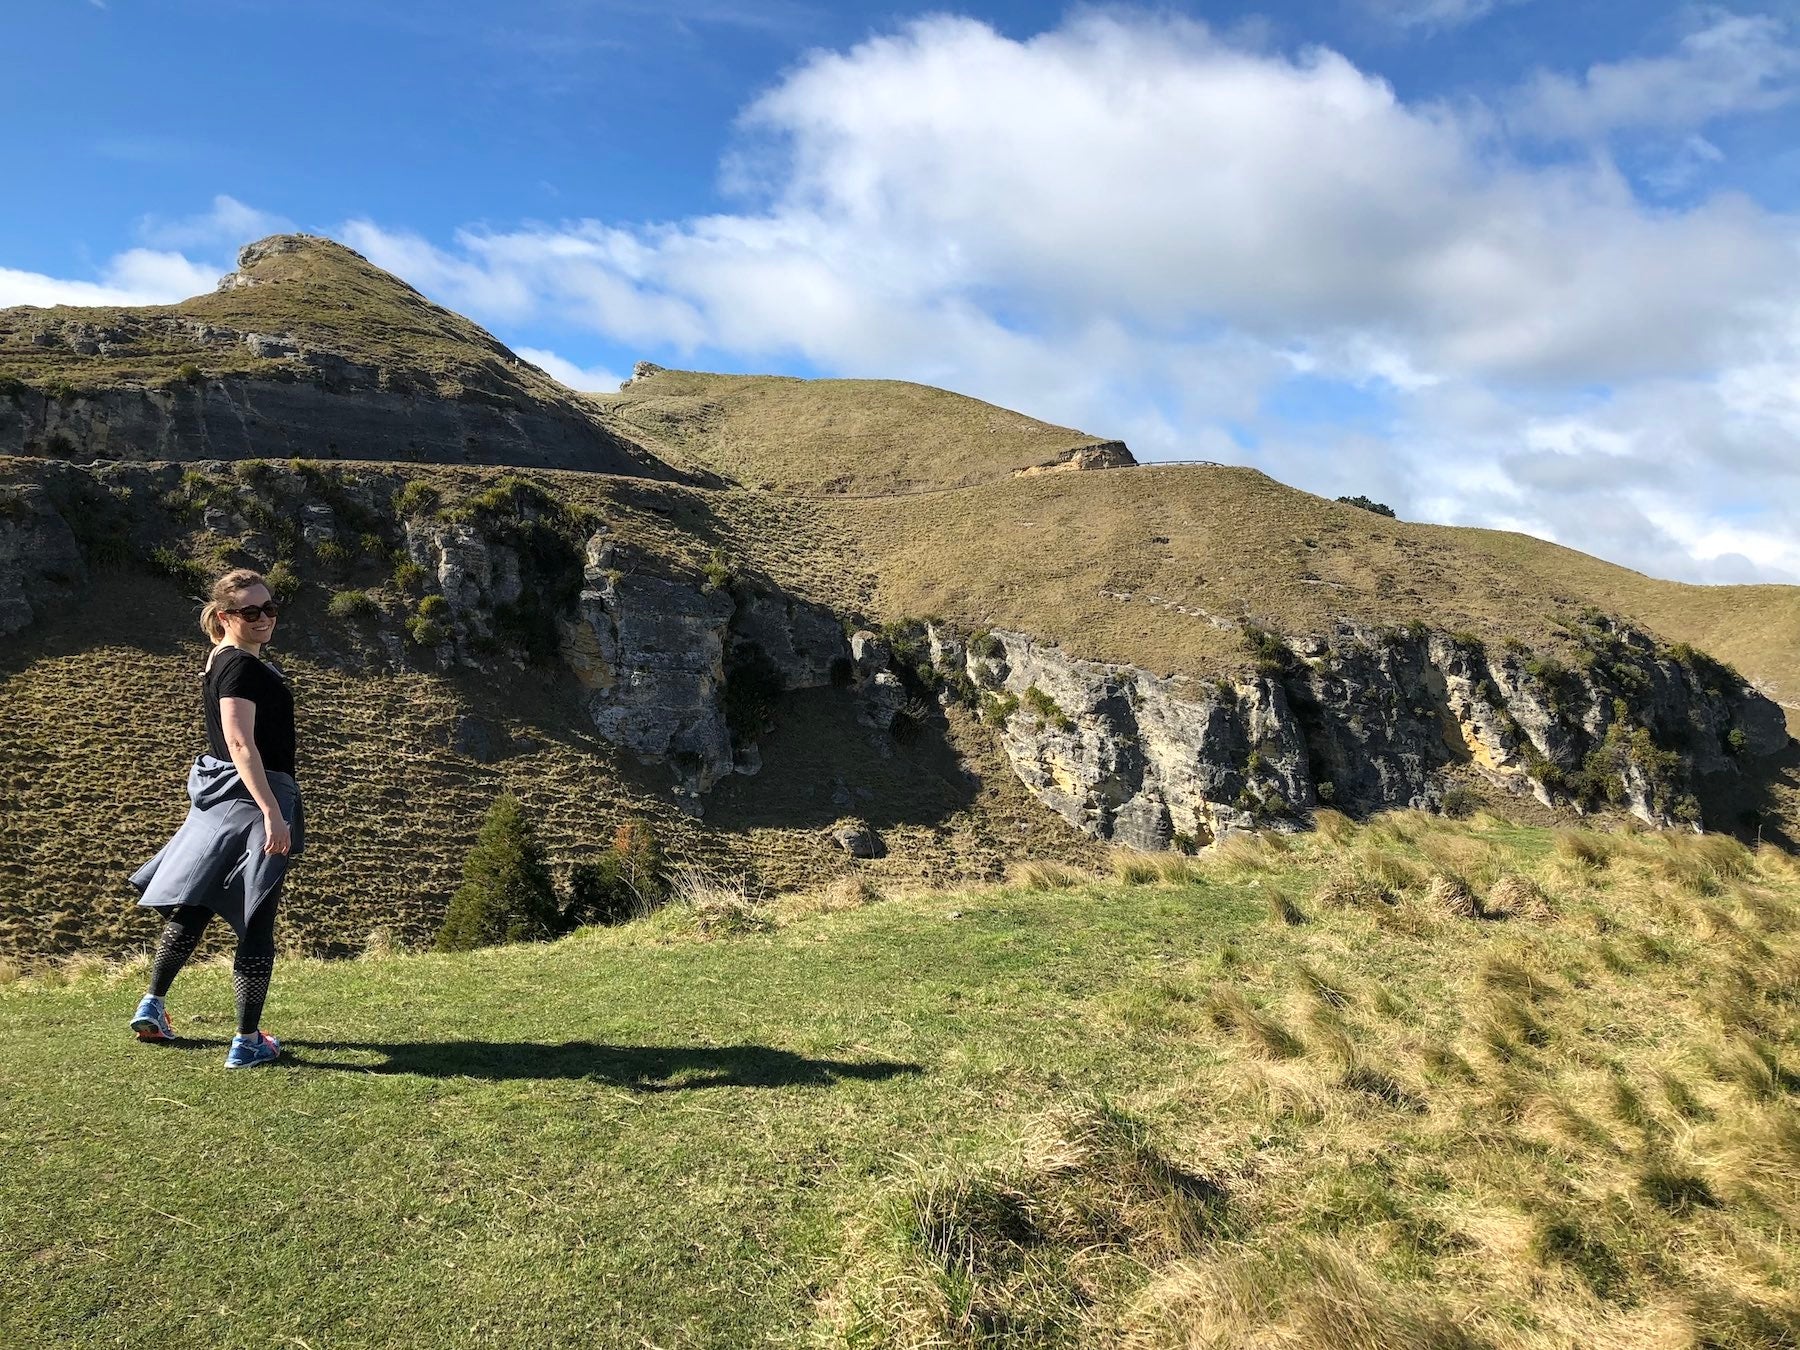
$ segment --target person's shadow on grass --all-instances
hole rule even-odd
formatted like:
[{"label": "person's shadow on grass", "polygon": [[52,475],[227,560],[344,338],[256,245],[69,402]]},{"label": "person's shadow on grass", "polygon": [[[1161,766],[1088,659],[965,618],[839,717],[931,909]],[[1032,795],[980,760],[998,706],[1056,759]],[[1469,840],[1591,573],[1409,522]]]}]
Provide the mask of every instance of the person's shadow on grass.
[{"label": "person's shadow on grass", "polygon": [[[469,1041],[419,1042],[312,1042],[284,1041],[281,1061],[294,1067],[371,1074],[411,1074],[432,1077],[466,1077],[492,1080],[589,1079],[643,1092],[719,1087],[773,1087],[829,1084],[844,1080],[878,1080],[924,1072],[920,1064],[892,1061],[846,1061],[812,1058],[762,1045],[698,1046],[629,1046],[577,1041],[559,1044]],[[323,1057],[349,1053],[357,1058],[341,1059]],[[372,1053],[383,1058],[369,1063],[363,1057]]]}]

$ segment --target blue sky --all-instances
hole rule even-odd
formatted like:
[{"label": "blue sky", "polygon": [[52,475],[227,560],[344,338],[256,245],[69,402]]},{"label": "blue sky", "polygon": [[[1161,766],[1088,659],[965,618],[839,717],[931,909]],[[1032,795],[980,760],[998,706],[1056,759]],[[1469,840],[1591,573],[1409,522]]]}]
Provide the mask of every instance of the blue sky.
[{"label": "blue sky", "polygon": [[0,214],[0,303],[175,298],[202,288],[254,234],[294,227],[341,237],[576,385],[603,388],[639,358],[706,368],[919,378],[1129,440],[1142,456],[1232,459],[1325,494],[1367,492],[1418,518],[1526,529],[1655,573],[1695,580],[1800,581],[1800,5],[1441,0],[1131,6],[809,4],[798,0],[521,0],[505,5],[235,0],[58,0],[9,13],[0,89],[9,124],[13,209]]}]

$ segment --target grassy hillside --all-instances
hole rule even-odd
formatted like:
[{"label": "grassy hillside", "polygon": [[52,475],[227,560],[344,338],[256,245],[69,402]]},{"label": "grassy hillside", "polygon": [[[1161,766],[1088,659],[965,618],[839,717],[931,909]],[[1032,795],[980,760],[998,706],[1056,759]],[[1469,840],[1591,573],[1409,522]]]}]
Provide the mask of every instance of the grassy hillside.
[{"label": "grassy hillside", "polygon": [[[997,624],[1043,634],[1085,655],[1196,675],[1245,667],[1239,614],[1295,634],[1318,630],[1340,613],[1395,626],[1412,620],[1553,644],[1553,620],[1594,599],[1645,617],[1669,640],[1704,641],[1713,591],[1652,581],[1596,562],[1585,573],[1536,540],[1396,522],[1294,491],[1246,469],[1141,469],[1044,476],[890,500],[795,499],[753,490],[719,491],[553,470],[531,475],[569,509],[606,524],[620,547],[658,567],[696,577],[717,553],[738,579],[875,621],[939,613],[974,629]],[[298,680],[309,809],[321,845],[295,876],[292,930],[315,951],[358,951],[371,926],[410,942],[432,934],[487,803],[505,787],[522,794],[539,817],[559,869],[593,855],[627,816],[654,820],[680,858],[743,874],[754,889],[814,884],[849,865],[824,831],[853,806],[888,838],[887,879],[951,884],[995,876],[1022,851],[1081,859],[1094,847],[1028,797],[987,730],[954,711],[925,738],[878,754],[845,692],[829,690],[783,700],[756,778],[732,777],[712,791],[700,826],[673,810],[666,769],[641,767],[594,734],[567,673],[491,658],[488,669],[390,675],[368,620],[333,615],[332,596],[358,590],[395,626],[417,601],[417,584],[400,585],[389,561],[399,526],[390,520],[382,547],[331,563],[300,547],[290,562],[301,581],[275,646]],[[149,939],[123,878],[180,823],[184,769],[202,743],[195,676],[205,652],[190,598],[145,564],[100,567],[90,592],[21,634],[0,657],[0,887],[0,952],[134,951]],[[494,468],[345,463],[309,469],[334,494],[385,481],[431,484],[444,510],[483,494],[504,476]],[[236,558],[185,509],[172,519],[180,552],[213,570]],[[455,727],[472,716],[514,746],[495,764],[479,764],[450,748]],[[252,491],[242,474],[199,465],[175,492],[185,500]],[[1791,669],[1797,646],[1771,625],[1743,667],[1754,676]],[[1781,604],[1793,588],[1736,588],[1741,606]],[[94,872],[95,820],[117,841]],[[1776,784],[1778,812],[1800,819],[1791,784]],[[0,473],[30,476],[33,462],[13,460]],[[143,470],[104,469],[104,482]]]},{"label": "grassy hillside", "polygon": [[[782,699],[763,749],[765,772],[719,786],[699,824],[674,809],[666,767],[640,765],[597,735],[566,672],[491,657],[487,668],[389,674],[369,619],[334,615],[332,597],[358,592],[395,627],[417,601],[418,584],[399,582],[386,546],[331,564],[302,549],[292,564],[299,580],[271,651],[294,678],[308,819],[316,840],[290,887],[291,934],[313,952],[359,952],[372,927],[401,943],[430,941],[488,803],[504,789],[518,793],[538,820],[557,871],[597,854],[625,818],[650,819],[678,859],[742,877],[752,890],[791,888],[844,872],[849,862],[825,831],[848,811],[836,798],[844,791],[890,847],[873,872],[890,881],[950,883],[997,876],[1022,847],[1080,859],[1095,847],[1036,804],[1000,758],[991,733],[958,714],[916,742],[872,746],[848,692],[828,689]],[[185,813],[184,774],[204,743],[198,675],[208,647],[197,626],[198,603],[147,564],[99,566],[89,589],[0,650],[0,954],[127,953],[150,941],[152,926],[124,879],[176,829]],[[779,530],[763,494],[713,494],[630,478],[548,471],[538,475],[569,506],[606,525],[618,547],[648,565],[694,576],[719,549],[746,585],[780,585],[796,596],[853,613],[865,599],[858,578]],[[348,464],[315,469],[338,488],[357,489],[384,477],[432,485],[446,510],[490,488],[502,475],[491,469]],[[189,469],[177,496],[250,495],[248,482],[216,465]],[[239,557],[189,520],[175,546],[211,574]],[[465,717],[485,725],[505,753],[486,765],[457,752],[450,742]],[[0,478],[32,472],[29,460],[0,463]],[[265,506],[280,512],[287,500],[264,486]],[[106,470],[106,483],[142,472],[127,466]],[[830,539],[830,523],[819,523],[806,538]],[[783,511],[785,523],[807,522],[806,512]]]},{"label": "grassy hillside", "polygon": [[1138,468],[1014,479],[914,497],[822,503],[873,577],[883,613],[941,614],[969,624],[1011,627],[1053,638],[1081,656],[1133,663],[1161,672],[1204,675],[1243,664],[1237,620],[1245,616],[1289,635],[1328,631],[1340,615],[1374,626],[1414,622],[1543,644],[1558,640],[1557,622],[1589,604],[1635,619],[1669,641],[1685,641],[1733,662],[1791,704],[1800,703],[1800,586],[1704,587],[1661,581],[1525,535],[1396,521],[1299,491],[1248,468],[1146,465]]},{"label": "grassy hillside", "polygon": [[1040,422],[1028,416],[941,389],[893,380],[808,380],[771,376],[741,376],[665,370],[633,381],[617,395],[590,397],[611,424],[674,462],[712,470],[738,482],[784,492],[858,494],[904,492],[985,481],[1056,461],[1072,449],[1101,443],[1103,438]]},{"label": "grassy hillside", "polygon": [[1791,859],[1714,839],[1546,832],[1397,815],[1360,830],[1328,815],[1317,837],[1234,845],[1206,863],[1121,857],[1109,881],[1036,866],[1013,888],[856,902],[847,892],[758,909],[716,896],[551,946],[279,966],[267,1021],[289,1052],[272,1070],[222,1072],[231,984],[222,966],[189,971],[170,1002],[181,1042],[141,1047],[122,1030],[144,973],[86,962],[1,988],[0,1259],[11,1276],[0,1316],[4,1344],[465,1344],[1268,1347],[1790,1347],[1800,1332],[1800,1101],[1800,875]]}]

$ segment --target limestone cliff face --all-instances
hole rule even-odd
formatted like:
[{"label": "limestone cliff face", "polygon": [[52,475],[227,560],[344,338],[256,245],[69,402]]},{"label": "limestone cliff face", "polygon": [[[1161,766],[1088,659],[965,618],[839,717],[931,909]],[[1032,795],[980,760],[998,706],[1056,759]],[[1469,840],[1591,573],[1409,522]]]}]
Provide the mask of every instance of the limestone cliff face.
[{"label": "limestone cliff face", "polygon": [[775,692],[825,686],[848,657],[843,626],[830,611],[789,597],[747,588],[737,592],[649,570],[626,569],[615,542],[599,532],[588,539],[582,589],[575,615],[559,621],[563,658],[587,691],[587,711],[599,733],[648,760],[668,762],[688,808],[698,814],[700,795],[730,772],[755,773],[761,765],[754,744],[761,731],[761,701]]},{"label": "limestone cliff face", "polygon": [[377,371],[277,337],[233,334],[236,339],[259,338],[284,360],[279,379],[229,375],[165,387],[118,387],[55,395],[24,387],[0,394],[0,454],[27,455],[85,463],[97,460],[186,461],[292,457],[508,464],[673,478],[674,472],[575,409],[472,393],[453,398],[396,387]]},{"label": "limestone cliff face", "polygon": [[669,765],[683,806],[698,815],[703,795],[730,773],[759,772],[758,744],[781,692],[835,685],[854,691],[866,726],[912,735],[930,717],[929,692],[974,703],[1026,787],[1080,832],[1146,849],[1195,846],[1235,828],[1296,828],[1318,804],[1356,811],[1439,805],[1448,786],[1469,774],[1549,802],[1621,807],[1656,825],[1701,824],[1714,788],[1748,780],[1789,744],[1780,708],[1698,651],[1669,646],[1596,613],[1568,626],[1557,656],[1428,629],[1376,630],[1345,623],[1330,633],[1291,640],[1247,629],[1247,670],[1227,679],[1162,678],[1136,667],[1077,659],[1027,632],[955,633],[943,627],[846,634],[844,616],[751,579],[709,580],[564,510],[542,491],[516,492],[508,509],[398,515],[399,476],[360,474],[345,482],[305,466],[258,469],[263,494],[223,490],[179,464],[81,469],[57,463],[0,485],[0,636],[18,633],[51,608],[79,598],[92,564],[157,565],[192,586],[197,565],[170,560],[166,549],[198,525],[210,543],[183,545],[206,555],[309,558],[325,572],[356,549],[385,559],[397,544],[414,566],[406,608],[364,596],[339,625],[309,624],[295,635],[320,656],[414,668],[476,666],[499,678],[524,659],[566,668],[598,733],[649,762]]},{"label": "limestone cliff face", "polygon": [[1134,667],[1078,660],[1024,633],[994,632],[969,645],[934,630],[929,639],[934,664],[979,689],[1017,774],[1039,799],[1084,832],[1146,850],[1260,825],[1291,829],[1305,809],[1324,803],[1352,811],[1435,806],[1445,790],[1445,771],[1462,765],[1511,790],[1588,805],[1621,805],[1652,824],[1700,823],[1698,787],[1784,749],[1787,737],[1779,707],[1697,654],[1664,651],[1645,635],[1601,621],[1578,634],[1585,663],[1562,665],[1425,630],[1379,634],[1351,626],[1264,657],[1259,673],[1235,680],[1163,679]]},{"label": "limestone cliff face", "polygon": [[23,482],[0,494],[0,638],[24,629],[48,606],[84,587],[87,581],[87,567],[80,544],[42,485]]},{"label": "limestone cliff face", "polygon": [[[656,560],[633,553],[602,529],[586,540],[578,598],[553,620],[560,659],[585,692],[585,709],[600,735],[649,762],[667,762],[686,805],[697,812],[699,796],[730,772],[755,773],[758,702],[774,692],[824,686],[846,662],[848,647],[841,624],[829,610],[749,586],[726,589],[664,570]],[[520,600],[526,589],[518,550],[467,523],[418,519],[406,522],[407,553],[432,578],[445,603],[442,636],[433,657],[442,668],[459,661],[478,665],[501,645],[498,615]],[[399,635],[390,635],[390,651],[400,652]]]}]

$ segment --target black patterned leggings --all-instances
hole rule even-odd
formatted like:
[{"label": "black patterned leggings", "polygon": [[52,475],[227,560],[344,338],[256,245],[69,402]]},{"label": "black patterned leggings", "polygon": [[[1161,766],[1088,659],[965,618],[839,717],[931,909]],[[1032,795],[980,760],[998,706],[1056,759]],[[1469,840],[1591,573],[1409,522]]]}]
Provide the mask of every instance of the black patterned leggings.
[{"label": "black patterned leggings", "polygon": [[[284,877],[271,894],[258,906],[237,945],[233,965],[238,1033],[248,1036],[258,1030],[275,959],[274,926]],[[165,997],[173,981],[198,946],[213,912],[202,905],[181,905],[170,910],[152,962],[149,993]]]}]

